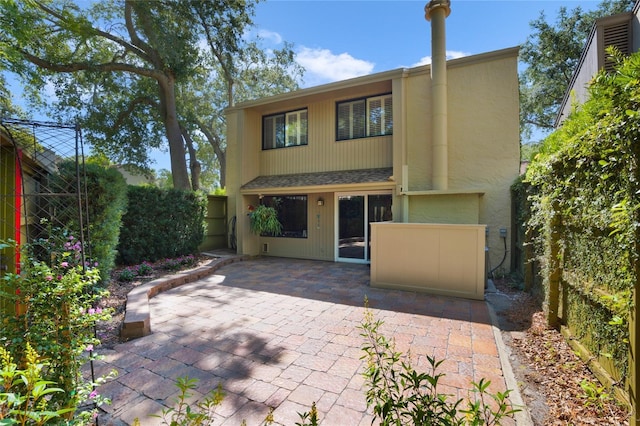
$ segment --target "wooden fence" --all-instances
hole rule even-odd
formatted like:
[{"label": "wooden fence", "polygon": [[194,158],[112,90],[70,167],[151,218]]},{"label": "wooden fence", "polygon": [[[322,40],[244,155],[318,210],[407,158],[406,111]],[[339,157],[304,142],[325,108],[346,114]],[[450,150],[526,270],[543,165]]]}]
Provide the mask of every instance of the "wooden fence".
[{"label": "wooden fence", "polygon": [[[640,426],[640,415],[638,411],[638,392],[639,368],[638,357],[639,343],[637,323],[639,302],[638,297],[640,270],[639,256],[633,256],[633,287],[630,293],[622,300],[614,294],[607,293],[607,289],[597,283],[597,279],[584,273],[585,268],[576,268],[572,260],[582,255],[581,262],[585,262],[585,252],[576,248],[578,239],[600,240],[597,256],[614,256],[611,250],[619,250],[613,236],[601,230],[583,229],[573,229],[563,224],[561,214],[556,210],[550,229],[547,251],[542,261],[547,262],[545,282],[545,312],[548,325],[561,331],[569,345],[589,367],[603,385],[613,389],[618,399],[626,401],[630,404],[629,425]],[[525,288],[535,288],[537,278],[533,272],[533,252],[528,252],[530,263],[525,269]],[[640,231],[637,232],[635,252],[640,254]],[[524,247],[530,247],[535,244],[529,234]],[[629,311],[620,315],[619,306],[623,306]],[[620,268],[624,268],[624,260],[620,259]],[[618,304],[618,311],[611,306]],[[598,262],[588,258],[587,262]]]},{"label": "wooden fence", "polygon": [[198,247],[202,251],[225,248],[229,247],[228,240],[227,213],[227,196],[208,195],[206,218],[205,216],[206,224],[205,237],[203,243]]}]

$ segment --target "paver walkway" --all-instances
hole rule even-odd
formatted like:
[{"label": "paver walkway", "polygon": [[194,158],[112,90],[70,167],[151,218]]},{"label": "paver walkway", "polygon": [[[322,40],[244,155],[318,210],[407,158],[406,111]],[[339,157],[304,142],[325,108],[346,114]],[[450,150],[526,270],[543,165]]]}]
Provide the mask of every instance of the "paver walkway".
[{"label": "paver walkway", "polygon": [[492,381],[491,392],[503,391],[506,387],[489,311],[485,302],[368,287],[369,267],[364,265],[285,259],[264,257],[224,266],[213,275],[161,294],[150,300],[152,334],[117,346],[104,354],[106,359],[94,365],[98,374],[115,367],[120,376],[100,388],[100,392],[113,400],[99,420],[101,425],[132,424],[137,417],[143,426],[161,424],[161,420],[150,416],[172,405],[178,391],[175,384],[177,378],[186,376],[200,380],[192,400],[198,399],[221,383],[227,396],[216,411],[216,425],[240,425],[244,418],[249,426],[259,425],[273,406],[276,424],[293,425],[301,420],[297,413],[308,411],[312,403],[316,402],[322,425],[371,425],[372,417],[366,406],[360,331],[358,327],[363,319],[365,296],[376,319],[384,320],[383,333],[395,339],[399,351],[410,352],[416,366],[426,368],[425,355],[445,360],[438,372],[444,373],[442,392],[466,398],[472,382],[484,377]]}]

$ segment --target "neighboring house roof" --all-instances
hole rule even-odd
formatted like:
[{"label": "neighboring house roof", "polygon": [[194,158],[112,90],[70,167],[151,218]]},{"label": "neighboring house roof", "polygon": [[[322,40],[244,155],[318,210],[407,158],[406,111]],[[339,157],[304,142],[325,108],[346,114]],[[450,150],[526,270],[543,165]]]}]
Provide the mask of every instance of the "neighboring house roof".
[{"label": "neighboring house roof", "polygon": [[[569,85],[566,90],[558,111],[554,125],[556,129],[567,117],[572,107],[569,103],[574,95],[577,102],[582,104],[586,99],[589,85],[592,78],[600,69],[604,68],[608,71],[612,71],[613,63],[607,56],[605,51],[608,46],[615,46],[624,54],[630,54],[640,49],[639,39],[637,26],[640,14],[640,0],[636,1],[631,11],[596,19],[585,44],[584,48]],[[634,18],[636,23],[633,23]]]},{"label": "neighboring house roof", "polygon": [[362,184],[375,183],[387,183],[392,182],[393,168],[382,168],[355,170],[334,171],[324,172],[291,174],[266,176],[259,176],[241,187],[241,192],[252,192],[256,190],[280,188],[289,188],[319,186],[332,186]]}]

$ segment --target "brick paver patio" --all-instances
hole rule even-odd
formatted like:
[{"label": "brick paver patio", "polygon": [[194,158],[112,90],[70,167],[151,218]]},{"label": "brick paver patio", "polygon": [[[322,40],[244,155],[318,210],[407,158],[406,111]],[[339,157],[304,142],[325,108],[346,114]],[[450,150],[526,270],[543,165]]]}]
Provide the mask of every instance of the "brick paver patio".
[{"label": "brick paver patio", "polygon": [[276,424],[293,425],[301,420],[296,413],[307,411],[316,402],[322,425],[371,425],[372,417],[366,406],[360,331],[358,327],[363,319],[365,296],[376,319],[384,320],[383,333],[395,339],[398,350],[411,353],[414,365],[426,368],[426,355],[445,360],[439,371],[444,373],[442,391],[457,397],[467,397],[472,382],[484,377],[492,381],[491,392],[503,391],[506,387],[491,319],[486,302],[369,288],[369,266],[363,265],[264,257],[227,265],[208,277],[161,294],[150,300],[152,334],[117,346],[104,354],[106,359],[94,365],[99,374],[113,367],[119,371],[118,377],[100,388],[100,392],[113,400],[99,419],[101,425],[130,425],[137,417],[143,426],[161,424],[161,420],[150,416],[173,404],[178,391],[175,385],[177,377],[198,378],[197,390],[191,400],[196,400],[221,383],[227,396],[216,411],[216,425],[239,425],[244,418],[249,426],[259,425],[273,406]]}]

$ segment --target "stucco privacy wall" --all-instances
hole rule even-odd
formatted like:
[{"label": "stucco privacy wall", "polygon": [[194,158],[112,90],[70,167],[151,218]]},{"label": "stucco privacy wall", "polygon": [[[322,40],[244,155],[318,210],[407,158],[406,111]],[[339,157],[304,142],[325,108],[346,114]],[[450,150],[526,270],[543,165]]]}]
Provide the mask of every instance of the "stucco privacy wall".
[{"label": "stucco privacy wall", "polygon": [[484,296],[485,273],[484,262],[484,239],[485,231],[482,225],[409,224],[400,223],[372,223],[371,286],[416,291],[422,291],[451,296],[482,300]]}]

